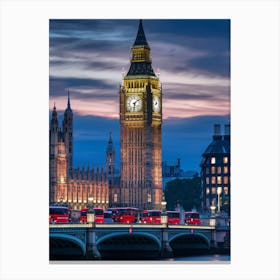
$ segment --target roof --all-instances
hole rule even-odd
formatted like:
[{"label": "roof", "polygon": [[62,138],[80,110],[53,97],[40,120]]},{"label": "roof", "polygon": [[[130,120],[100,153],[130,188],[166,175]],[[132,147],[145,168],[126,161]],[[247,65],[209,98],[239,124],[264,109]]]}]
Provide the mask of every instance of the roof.
[{"label": "roof", "polygon": [[204,153],[203,152],[203,156],[206,156],[212,154],[229,154],[230,152],[230,142],[229,138],[224,138],[221,136],[215,136],[214,135],[213,140],[206,149]]},{"label": "roof", "polygon": [[156,76],[152,68],[151,63],[145,62],[132,62],[130,66],[130,68],[127,74],[127,76],[130,75],[141,75]]}]

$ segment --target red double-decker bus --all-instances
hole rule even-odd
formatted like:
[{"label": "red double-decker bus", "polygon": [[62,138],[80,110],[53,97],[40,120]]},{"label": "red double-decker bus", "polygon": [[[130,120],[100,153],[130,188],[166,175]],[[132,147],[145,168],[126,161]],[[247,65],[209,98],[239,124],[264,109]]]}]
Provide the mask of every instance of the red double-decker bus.
[{"label": "red double-decker bus", "polygon": [[[102,208],[95,208],[93,209],[95,216],[95,223],[104,223],[104,212]],[[81,211],[80,219],[80,223],[86,223],[87,221],[87,213],[89,209],[90,208],[82,208]]]},{"label": "red double-decker bus", "polygon": [[121,207],[119,208],[114,208],[110,211],[112,211],[112,217],[114,221],[114,222],[123,223],[133,223],[137,222],[138,217],[139,213],[139,209],[138,208],[126,207]]},{"label": "red double-decker bus", "polygon": [[168,211],[166,212],[167,214],[168,220],[168,224],[180,224],[180,212],[178,211]]},{"label": "red double-decker bus", "polygon": [[49,223],[69,223],[71,219],[71,210],[66,206],[49,206]]},{"label": "red double-decker bus", "polygon": [[200,216],[198,212],[185,212],[185,219],[184,217],[185,224],[194,225],[200,225]]},{"label": "red double-decker bus", "polygon": [[161,222],[161,211],[159,210],[145,210],[142,212],[141,223],[144,224],[160,224]]}]

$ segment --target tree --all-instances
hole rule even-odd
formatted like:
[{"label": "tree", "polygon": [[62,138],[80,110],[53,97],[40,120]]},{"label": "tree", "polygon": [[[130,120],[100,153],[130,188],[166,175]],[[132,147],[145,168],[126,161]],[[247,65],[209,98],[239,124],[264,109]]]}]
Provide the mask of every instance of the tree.
[{"label": "tree", "polygon": [[199,211],[201,207],[201,202],[200,198],[201,194],[201,181],[200,177],[195,177],[191,179],[176,179],[167,183],[165,190],[165,197],[167,204],[167,210],[173,210],[179,203],[186,211],[190,211],[195,207]]}]

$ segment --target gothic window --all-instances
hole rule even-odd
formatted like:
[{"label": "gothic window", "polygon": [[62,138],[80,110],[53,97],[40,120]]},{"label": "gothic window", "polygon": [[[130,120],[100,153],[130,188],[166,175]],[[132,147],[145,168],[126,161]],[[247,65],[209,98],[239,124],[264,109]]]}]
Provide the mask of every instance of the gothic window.
[{"label": "gothic window", "polygon": [[224,174],[227,174],[228,172],[228,166],[224,166]]},{"label": "gothic window", "polygon": [[222,177],[220,176],[217,177],[217,182],[218,184],[222,184]]},{"label": "gothic window", "polygon": [[219,167],[221,166],[217,167],[217,174],[221,174],[221,167]]},{"label": "gothic window", "polygon": [[211,157],[211,164],[215,164],[216,162],[216,158],[215,157]]},{"label": "gothic window", "polygon": [[216,184],[216,177],[214,176],[211,177],[211,182],[212,184]]},{"label": "gothic window", "polygon": [[216,169],[213,165],[213,167],[211,167],[211,174],[215,174],[215,170],[216,172],[215,168]]}]

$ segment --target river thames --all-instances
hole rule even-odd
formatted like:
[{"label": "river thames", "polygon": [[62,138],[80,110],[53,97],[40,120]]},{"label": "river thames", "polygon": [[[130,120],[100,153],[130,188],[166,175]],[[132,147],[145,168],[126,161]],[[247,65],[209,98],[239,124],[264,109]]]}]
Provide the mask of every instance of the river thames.
[{"label": "river thames", "polygon": [[172,258],[163,260],[164,261],[182,261],[189,262],[187,261],[194,262],[210,262],[208,263],[215,262],[230,262],[230,255],[218,254],[211,254],[207,255],[199,255],[185,256]]}]

